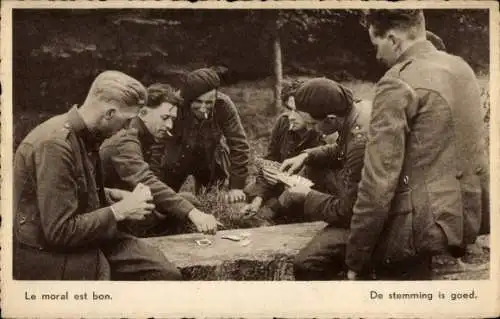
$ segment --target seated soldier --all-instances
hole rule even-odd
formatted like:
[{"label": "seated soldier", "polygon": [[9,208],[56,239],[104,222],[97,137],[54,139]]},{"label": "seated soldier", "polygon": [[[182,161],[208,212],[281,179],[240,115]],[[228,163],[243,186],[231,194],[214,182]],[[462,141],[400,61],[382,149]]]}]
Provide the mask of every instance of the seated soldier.
[{"label": "seated soldier", "polygon": [[[279,117],[271,132],[270,142],[264,160],[274,161],[280,163],[286,159],[297,155],[305,149],[315,147],[324,143],[322,134],[314,128],[310,117],[302,112],[296,110],[294,96],[295,91],[302,83],[303,81],[295,80],[284,85],[282,93],[282,98],[283,104],[289,111]],[[243,207],[241,211],[243,219],[250,222],[250,219],[260,219],[264,224],[268,224],[276,222],[287,221],[285,216],[279,216],[280,210],[280,206],[277,199],[284,189],[284,184],[276,184],[272,185],[268,183],[262,174],[260,168],[255,182],[244,188],[249,203]],[[279,220],[280,217],[284,217],[284,220]]]},{"label": "seated soldier", "polygon": [[104,167],[106,186],[130,190],[140,183],[144,184],[150,188],[157,210],[144,220],[136,221],[129,221],[120,225],[123,229],[140,237],[169,234],[182,232],[187,226],[185,221],[189,219],[196,227],[197,231],[212,233],[217,230],[217,220],[211,215],[204,213],[192,205],[198,201],[192,194],[177,194],[154,173],[152,169],[153,154],[152,145],[161,145],[161,141],[171,134],[173,122],[177,116],[177,106],[183,101],[169,85],[161,84],[154,84],[147,88],[147,103],[140,111],[138,117],[133,119],[128,127],[105,141],[101,147],[100,152]]},{"label": "seated soldier", "polygon": [[[322,192],[300,184],[286,189],[279,198],[279,203],[287,209],[288,214],[303,214],[312,219],[320,219],[330,224],[318,233],[306,247],[300,251],[294,262],[294,275],[297,280],[322,280],[331,279],[336,275],[344,270],[344,257],[340,252],[344,248],[354,203],[356,199],[358,183],[361,177],[366,139],[366,131],[370,118],[371,104],[366,102],[354,103],[350,90],[331,80],[324,78],[316,78],[305,83],[296,91],[295,98],[297,109],[307,113],[316,120],[321,121],[331,114],[344,118],[337,143],[320,146],[305,151],[293,158],[288,159],[283,162],[281,169],[289,173],[297,173],[305,164],[307,169],[317,172],[316,180],[320,180],[326,190]],[[290,208],[302,205],[300,210]],[[325,174],[325,170],[332,173]],[[273,175],[266,178],[272,179]],[[316,178],[310,177],[311,181]]]},{"label": "seated soldier", "polygon": [[221,76],[213,69],[206,68],[193,71],[187,75],[181,93],[184,101],[175,124],[174,137],[166,140],[164,168],[164,179],[174,190],[178,191],[189,175],[194,175],[197,193],[204,187],[209,188],[222,186],[228,179],[229,191],[226,197],[227,201],[231,203],[245,200],[245,195],[242,189],[245,185],[248,174],[249,146],[237,109],[229,97],[218,90],[221,85]]},{"label": "seated soldier", "polygon": [[14,156],[13,245],[13,277],[18,280],[178,280],[183,278],[177,267],[167,260],[162,252],[133,236],[117,230],[117,223],[128,219],[132,220],[141,219],[150,214],[154,207],[149,189],[140,183],[133,192],[104,188],[98,149],[103,140],[123,128],[130,119],[135,117],[146,98],[146,90],[141,83],[127,75],[117,71],[105,71],[97,76],[90,88],[86,98],[80,107],[75,106],[65,114],[58,115],[40,124],[28,134],[19,146]]}]

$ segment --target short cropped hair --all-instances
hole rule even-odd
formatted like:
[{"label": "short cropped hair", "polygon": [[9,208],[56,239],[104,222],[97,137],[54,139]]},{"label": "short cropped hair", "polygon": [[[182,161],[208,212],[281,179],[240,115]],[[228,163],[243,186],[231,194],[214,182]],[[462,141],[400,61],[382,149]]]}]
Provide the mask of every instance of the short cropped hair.
[{"label": "short cropped hair", "polygon": [[106,102],[117,102],[121,106],[142,106],[145,104],[147,97],[146,89],[139,81],[119,71],[113,71],[109,70],[101,73],[95,78],[89,90],[87,99],[92,98]]},{"label": "short cropped hair", "polygon": [[289,97],[294,95],[297,90],[304,82],[305,81],[297,79],[293,79],[291,80],[285,80],[282,85],[281,100],[285,102],[286,101],[287,101]]},{"label": "short cropped hair", "polygon": [[408,37],[412,40],[425,33],[425,20],[423,12],[421,9],[413,9],[409,10],[403,9],[370,9],[365,17],[365,21],[368,26],[372,26],[374,31],[374,35],[378,37],[382,37],[386,35],[389,30],[394,29],[405,31],[408,31]]},{"label": "short cropped hair", "polygon": [[167,84],[160,83],[156,83],[151,85],[147,89],[147,94],[148,98],[147,101],[146,106],[150,108],[156,108],[165,102],[170,103],[173,105],[178,106],[182,105],[183,100],[178,91],[175,90],[171,85]]}]

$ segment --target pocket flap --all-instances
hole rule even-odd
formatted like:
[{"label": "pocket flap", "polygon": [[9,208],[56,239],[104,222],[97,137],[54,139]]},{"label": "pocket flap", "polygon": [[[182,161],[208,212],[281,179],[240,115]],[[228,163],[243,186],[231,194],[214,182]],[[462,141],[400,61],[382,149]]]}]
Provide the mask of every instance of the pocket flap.
[{"label": "pocket flap", "polygon": [[411,192],[412,191],[408,190],[407,191],[396,193],[392,201],[391,206],[390,214],[397,215],[406,214],[412,211],[413,207],[411,199]]}]

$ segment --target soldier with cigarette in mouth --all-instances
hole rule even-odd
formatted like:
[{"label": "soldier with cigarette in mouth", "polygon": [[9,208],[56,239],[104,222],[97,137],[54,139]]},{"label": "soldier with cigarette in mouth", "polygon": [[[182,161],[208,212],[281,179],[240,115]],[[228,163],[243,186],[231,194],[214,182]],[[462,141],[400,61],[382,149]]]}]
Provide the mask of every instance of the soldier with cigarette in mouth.
[{"label": "soldier with cigarette in mouth", "polygon": [[190,220],[199,232],[214,233],[217,229],[217,221],[213,215],[207,214],[196,208],[193,204],[197,204],[196,198],[190,193],[177,193],[161,180],[153,169],[154,145],[161,145],[165,138],[172,135],[171,131],[178,112],[178,105],[182,103],[182,100],[170,85],[156,83],[147,88],[147,103],[140,111],[138,116],[133,119],[127,129],[122,130],[104,142],[99,152],[103,162],[105,175],[105,185],[110,187],[131,190],[140,183],[149,187],[157,209],[144,220],[126,222],[121,225],[126,231],[141,237],[170,234]]},{"label": "soldier with cigarette in mouth", "polygon": [[139,181],[128,189],[133,192],[103,187],[102,164],[98,154],[99,147],[104,140],[124,128],[131,119],[135,118],[146,99],[146,90],[140,82],[121,72],[115,71],[105,71],[95,78],[82,105],[74,107],[65,114],[58,115],[42,123],[28,134],[16,150],[14,161],[14,198],[13,202],[14,226],[14,246],[13,275],[16,280],[181,280],[181,272],[157,249],[135,237],[120,231],[117,225],[127,220],[139,220],[148,216],[155,207],[149,189]]},{"label": "soldier with cigarette in mouth", "polygon": [[193,71],[187,75],[181,93],[184,100],[174,127],[174,137],[167,140],[165,151],[164,179],[174,190],[178,190],[189,175],[194,175],[196,186],[198,193],[202,186],[207,188],[220,187],[228,180],[229,191],[226,196],[226,200],[231,203],[245,200],[244,186],[248,176],[249,146],[237,109],[229,97],[218,90],[222,83],[221,77],[214,69],[204,68]]}]

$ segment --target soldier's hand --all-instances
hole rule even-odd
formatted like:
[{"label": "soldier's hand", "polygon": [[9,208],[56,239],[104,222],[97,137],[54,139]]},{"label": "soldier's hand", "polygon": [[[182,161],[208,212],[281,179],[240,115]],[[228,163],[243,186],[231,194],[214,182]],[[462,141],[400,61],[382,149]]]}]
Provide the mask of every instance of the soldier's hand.
[{"label": "soldier's hand", "polygon": [[105,191],[107,198],[110,203],[115,203],[119,201],[125,199],[123,198],[132,192],[130,192],[125,190],[113,188],[106,188]]},{"label": "soldier's hand", "polygon": [[241,208],[240,212],[241,218],[249,218],[257,214],[257,213],[261,206],[263,201],[261,197],[258,196],[254,198],[254,199],[251,203],[247,204]]},{"label": "soldier's hand", "polygon": [[113,212],[117,221],[120,221],[126,219],[141,220],[145,218],[145,216],[151,213],[156,206],[152,203],[153,198],[150,191],[149,187],[142,184],[138,184],[133,192],[126,194],[123,199],[116,203],[111,206]]},{"label": "soldier's hand", "polygon": [[308,153],[300,153],[300,154],[294,157],[284,160],[280,168],[281,171],[291,174],[294,174],[298,172],[303,167],[308,156]]},{"label": "soldier's hand", "polygon": [[242,189],[232,189],[230,190],[229,190],[225,197],[226,202],[231,204],[234,203],[241,202],[246,200],[246,196]]},{"label": "soldier's hand", "polygon": [[278,182],[277,176],[275,171],[264,168],[262,168],[263,177],[267,184],[272,185],[276,185]]},{"label": "soldier's hand", "polygon": [[215,234],[217,230],[218,225],[222,226],[222,224],[216,220],[216,219],[213,215],[207,214],[195,208],[194,208],[189,212],[188,217],[191,221],[196,227],[198,232],[201,232],[207,234]]},{"label": "soldier's hand", "polygon": [[309,186],[301,184],[297,184],[297,185],[291,187],[286,190],[287,191],[292,194],[295,198],[298,198],[305,199],[305,198],[311,190],[311,189]]}]

